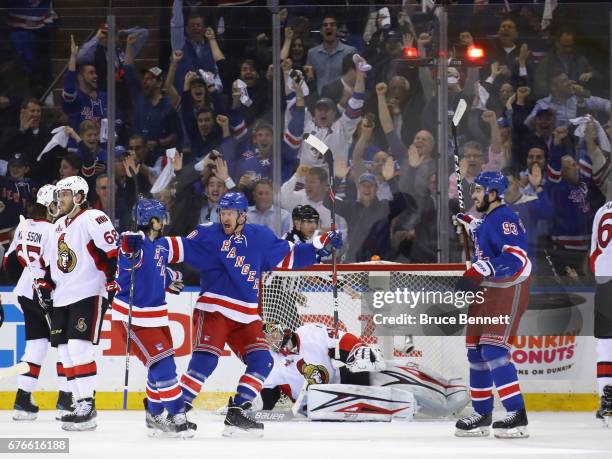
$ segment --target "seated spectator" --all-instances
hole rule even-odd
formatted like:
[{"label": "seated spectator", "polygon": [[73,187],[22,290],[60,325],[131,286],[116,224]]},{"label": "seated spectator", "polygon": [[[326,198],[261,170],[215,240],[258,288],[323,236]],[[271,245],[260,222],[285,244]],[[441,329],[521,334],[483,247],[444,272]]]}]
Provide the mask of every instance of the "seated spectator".
[{"label": "seated spectator", "polygon": [[[349,146],[356,128],[360,120],[364,97],[365,85],[365,75],[363,71],[357,70],[355,85],[351,96],[348,101],[346,110],[338,118],[336,104],[330,98],[321,98],[316,102],[313,113],[306,110],[303,127],[303,132],[313,135],[326,144],[334,154],[334,160],[347,162]],[[302,141],[299,152],[300,164],[311,166],[328,167],[325,161],[319,153]],[[288,101],[288,106],[292,105]]]},{"label": "seated spectator", "polygon": [[106,150],[102,150],[99,145],[99,125],[94,121],[86,120],[81,123],[78,134],[69,126],[65,127],[66,134],[77,143],[78,153],[83,163],[82,170],[82,175],[87,178],[105,171],[106,169],[105,165],[107,158]]},{"label": "seated spectator", "polygon": [[180,61],[177,67],[174,83],[176,87],[181,87],[184,81],[186,73],[190,71],[196,71],[200,69],[214,73],[218,73],[211,48],[211,43],[205,39],[205,28],[204,19],[199,13],[194,12],[189,15],[185,23],[183,16],[183,0],[174,0],[172,10],[172,17],[170,25],[171,29],[171,43],[173,51],[183,51],[183,57]]},{"label": "seated spectator", "polygon": [[[272,180],[273,164],[272,152],[274,136],[272,125],[264,121],[255,124],[252,135],[249,135],[245,128],[239,112],[235,111],[231,113],[233,128],[236,135],[230,137],[229,124],[229,119],[222,115],[217,116],[217,122],[222,129],[224,137],[221,146],[221,151],[231,168],[231,175],[235,181],[239,182],[243,191],[249,193],[256,181],[264,178]],[[295,93],[290,93],[292,103],[288,103],[290,117],[288,121],[281,145],[281,178],[286,181],[291,175],[297,166],[297,152],[301,142],[304,124],[304,99],[300,85],[294,85]]]},{"label": "seated spectator", "polygon": [[[292,210],[299,205],[309,205],[316,209],[320,216],[321,228],[322,232],[328,231],[331,226],[331,213],[329,209],[324,206],[324,200],[329,190],[328,175],[325,169],[318,167],[309,167],[304,165],[300,165],[294,175],[282,185],[281,192],[281,207],[288,211]],[[337,228],[344,233],[345,239],[347,228],[346,222],[343,217],[338,217],[336,223]]]},{"label": "seated spectator", "polygon": [[128,37],[125,64],[125,76],[133,102],[133,131],[142,135],[146,142],[147,154],[146,165],[153,165],[162,151],[175,145],[180,131],[178,116],[169,99],[161,93],[162,75],[162,70],[157,67],[152,67],[145,72],[141,83],[138,77],[134,65],[133,46],[136,38],[132,35]]},{"label": "seated spectator", "polygon": [[[276,222],[276,213],[273,204],[273,187],[272,182],[266,179],[262,179],[256,182],[253,191],[253,195],[254,205],[249,207],[247,214],[247,222],[267,226],[274,231]],[[280,228],[280,232],[275,232],[279,237],[289,231],[291,227],[291,217],[288,211],[280,208],[280,220],[281,224]]]},{"label": "seated spectator", "polygon": [[83,162],[81,158],[78,154],[74,153],[68,153],[60,160],[59,175],[59,180],[72,176],[81,175],[82,170],[83,166]]},{"label": "seated spectator", "polygon": [[8,159],[8,170],[6,176],[0,176],[0,245],[7,249],[11,238],[11,233],[18,224],[20,215],[26,215],[27,210],[36,196],[36,190],[33,185],[32,180],[26,177],[29,167],[24,154],[20,153],[15,153]]},{"label": "seated spectator", "polygon": [[337,35],[338,30],[336,19],[330,15],[323,18],[321,25],[321,35],[323,40],[321,44],[310,49],[307,56],[307,65],[312,66],[315,74],[317,88],[317,92],[321,95],[324,86],[334,81],[342,76],[342,63],[345,55],[356,53],[355,48],[344,44],[339,39]]},{"label": "seated spectator", "polygon": [[22,104],[19,114],[19,122],[18,126],[8,129],[5,136],[2,140],[2,144],[5,152],[19,152],[23,153],[30,168],[29,176],[33,179],[35,183],[40,185],[51,182],[55,177],[55,171],[58,168],[52,155],[43,156],[41,162],[37,162],[37,158],[52,136],[49,129],[41,120],[41,104],[37,99],[31,98],[26,98]]},{"label": "seated spectator", "polygon": [[541,110],[546,109],[550,109],[554,112],[556,121],[556,126],[561,127],[569,126],[569,120],[579,115],[589,113],[595,116],[600,112],[607,114],[610,110],[610,101],[599,97],[592,96],[580,86],[575,84],[571,81],[563,70],[558,70],[551,73],[549,81],[550,95],[538,100],[524,123],[533,129],[535,115]]},{"label": "seated spectator", "polygon": [[96,198],[92,205],[92,209],[97,209],[107,213],[110,207],[109,194],[109,179],[107,174],[101,173],[96,178],[95,186]]},{"label": "seated spectator", "polygon": [[548,94],[548,89],[547,82],[549,82],[553,73],[558,69],[563,69],[570,81],[575,81],[582,85],[589,85],[592,81],[597,80],[600,76],[592,67],[585,56],[577,53],[575,39],[575,33],[570,31],[565,30],[557,34],[554,39],[554,47],[544,58],[540,60],[535,73],[534,84],[534,91],[537,96],[544,97]]}]

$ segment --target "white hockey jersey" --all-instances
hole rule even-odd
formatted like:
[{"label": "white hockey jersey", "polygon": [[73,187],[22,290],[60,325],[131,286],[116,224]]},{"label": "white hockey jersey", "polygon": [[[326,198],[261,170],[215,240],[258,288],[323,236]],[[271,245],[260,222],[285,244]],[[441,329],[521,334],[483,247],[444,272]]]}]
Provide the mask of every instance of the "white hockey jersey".
[{"label": "white hockey jersey", "polygon": [[334,349],[338,340],[330,337],[327,327],[323,325],[311,323],[299,327],[295,332],[298,339],[297,352],[285,356],[279,353],[273,352],[274,362],[274,367],[264,383],[264,388],[272,388],[280,386],[282,391],[294,400],[299,393],[305,380],[312,384],[331,384],[340,383],[340,372],[332,364],[332,360],[329,355],[329,348]]},{"label": "white hockey jersey", "polygon": [[[44,276],[45,260],[48,257],[44,253],[45,248],[49,246],[54,234],[54,224],[44,219],[27,219],[25,225],[16,233],[4,257],[8,257],[12,252],[16,251],[18,258],[26,261],[32,270],[26,266],[23,271],[15,287],[14,292],[16,295],[25,297],[29,299],[33,299],[33,286],[34,276],[39,278]],[[22,241],[25,236],[25,249],[27,256],[24,253]]]},{"label": "white hockey jersey", "polygon": [[49,248],[49,256],[47,261],[50,266],[52,278],[55,284],[55,289],[53,295],[54,307],[66,306],[92,296],[106,296],[105,284],[107,280],[107,275],[113,276],[115,272],[109,273],[108,259],[116,258],[118,234],[107,215],[101,211],[94,209],[81,210],[74,218],[61,217],[55,224],[55,234]]},{"label": "white hockey jersey", "polygon": [[591,240],[590,263],[591,268],[597,279],[598,283],[602,283],[606,281],[605,277],[612,277],[612,201],[609,201],[599,209],[594,218],[593,223]]}]

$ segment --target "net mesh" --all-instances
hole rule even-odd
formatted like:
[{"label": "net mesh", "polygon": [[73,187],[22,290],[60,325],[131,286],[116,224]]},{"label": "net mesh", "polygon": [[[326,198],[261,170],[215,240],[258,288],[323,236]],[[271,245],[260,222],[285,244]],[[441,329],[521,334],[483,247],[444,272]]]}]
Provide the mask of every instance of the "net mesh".
[{"label": "net mesh", "polygon": [[[410,354],[401,353],[406,337],[383,338],[376,335],[376,327],[372,320],[372,311],[362,308],[362,294],[379,290],[399,290],[452,291],[457,279],[463,272],[461,266],[425,266],[413,267],[406,265],[357,264],[353,265],[340,265],[338,271],[338,328],[356,335],[369,344],[392,347],[384,350],[386,355],[417,362],[450,377],[461,376],[466,372],[464,337],[414,337],[414,348]],[[317,270],[270,271],[262,275],[260,294],[260,307],[263,320],[278,322],[293,330],[306,323],[314,322],[333,327],[333,312],[334,306],[331,268],[326,265]]]}]

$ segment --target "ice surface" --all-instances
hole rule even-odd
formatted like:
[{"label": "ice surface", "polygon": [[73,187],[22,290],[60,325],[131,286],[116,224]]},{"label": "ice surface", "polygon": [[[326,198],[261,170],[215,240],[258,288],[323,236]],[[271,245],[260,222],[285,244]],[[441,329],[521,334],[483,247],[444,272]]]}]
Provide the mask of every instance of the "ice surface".
[{"label": "ice surface", "polygon": [[612,458],[612,429],[604,429],[591,413],[529,413],[529,439],[502,440],[493,438],[457,438],[453,436],[454,428],[453,421],[427,421],[380,423],[342,423],[299,421],[266,424],[264,439],[229,439],[222,437],[223,417],[209,412],[195,412],[189,417],[199,425],[195,438],[186,440],[150,438],[146,436],[143,411],[100,411],[98,415],[98,430],[91,432],[63,432],[51,411],[41,411],[38,421],[26,422],[12,422],[10,411],[0,411],[0,437],[70,437],[70,455],[48,455],[13,454],[4,456],[19,459],[29,457],[55,457],[121,459],[217,459],[234,458],[333,459],[444,458],[467,457],[476,459],[485,458],[498,458],[565,457],[572,458],[593,457]]}]

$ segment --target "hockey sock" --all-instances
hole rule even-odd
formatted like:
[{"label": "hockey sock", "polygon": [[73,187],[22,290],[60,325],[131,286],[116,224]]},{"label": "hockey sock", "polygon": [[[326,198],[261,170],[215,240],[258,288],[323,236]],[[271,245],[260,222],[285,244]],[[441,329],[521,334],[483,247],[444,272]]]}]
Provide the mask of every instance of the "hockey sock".
[{"label": "hockey sock", "polygon": [[79,399],[88,398],[93,398],[97,374],[97,367],[94,358],[94,345],[90,341],[73,339],[69,339],[67,343],[69,355],[73,363],[73,368],[76,385],[78,389],[78,393]]},{"label": "hockey sock", "polygon": [[493,412],[493,397],[492,393],[493,379],[489,368],[481,355],[481,349],[479,347],[475,349],[468,349],[468,359],[470,366],[470,394],[474,410],[478,413],[483,414],[487,414]]},{"label": "hockey sock", "polygon": [[76,400],[80,399],[79,394],[78,387],[75,378],[74,370],[74,366],[68,352],[68,344],[59,344],[58,347],[58,355],[64,369],[69,390],[73,395],[73,399]]},{"label": "hockey sock", "polygon": [[164,407],[161,401],[153,376],[149,370],[146,388],[147,405],[147,409],[150,413],[154,415],[160,415],[163,411]]},{"label": "hockey sock", "polygon": [[42,362],[48,350],[49,342],[45,337],[40,339],[30,340],[26,340],[25,352],[21,359],[21,361],[28,363],[29,367],[28,373],[18,376],[18,388],[27,392],[33,392],[36,386],[38,379]]},{"label": "hockey sock", "polygon": [[245,373],[240,379],[238,384],[237,391],[234,401],[236,405],[241,405],[246,402],[252,402],[261,391],[264,382],[271,371],[273,366],[273,360],[269,351],[265,350],[257,350],[245,354],[244,361],[247,366]]},{"label": "hockey sock", "polygon": [[508,411],[516,411],[524,409],[524,402],[518,380],[516,369],[510,359],[509,353],[507,349],[498,346],[488,345],[481,346],[481,355],[486,362],[491,372],[500,399],[504,407]]},{"label": "hockey sock", "polygon": [[71,392],[64,367],[62,363],[59,360],[56,364],[56,369],[58,380],[58,387],[59,391],[66,392]]},{"label": "hockey sock", "polygon": [[180,377],[180,384],[183,394],[185,402],[191,403],[199,393],[204,382],[212,373],[216,367],[218,362],[218,356],[209,352],[197,351],[193,353],[186,372]]},{"label": "hockey sock", "polygon": [[153,376],[160,399],[169,414],[172,415],[185,410],[185,405],[182,391],[177,379],[175,362],[173,356],[167,356],[149,367],[149,374]]},{"label": "hockey sock", "polygon": [[600,396],[603,395],[603,388],[607,385],[612,385],[612,338],[598,338],[596,350],[597,356],[597,379],[598,389]]}]

